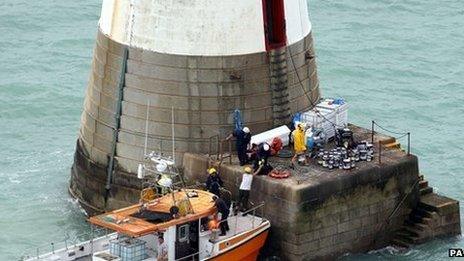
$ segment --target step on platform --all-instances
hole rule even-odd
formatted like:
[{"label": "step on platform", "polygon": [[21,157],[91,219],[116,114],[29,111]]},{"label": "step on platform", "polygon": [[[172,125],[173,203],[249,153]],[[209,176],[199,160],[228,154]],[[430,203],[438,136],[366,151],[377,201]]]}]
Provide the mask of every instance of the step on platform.
[{"label": "step on platform", "polygon": [[428,183],[421,174],[419,185],[421,197],[416,208],[411,211],[409,218],[405,222],[403,227],[395,233],[395,235],[391,244],[403,248],[409,248],[411,245],[423,243],[433,238],[440,236],[446,236],[461,234],[459,202],[453,199],[433,193],[433,189],[427,185]]}]

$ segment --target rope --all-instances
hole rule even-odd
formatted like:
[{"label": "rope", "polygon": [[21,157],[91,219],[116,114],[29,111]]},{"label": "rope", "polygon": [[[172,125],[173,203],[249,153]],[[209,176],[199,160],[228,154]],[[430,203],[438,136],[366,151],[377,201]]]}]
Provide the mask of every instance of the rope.
[{"label": "rope", "polygon": [[374,121],[373,120],[374,125],[375,125],[381,129],[387,132],[399,135],[403,135],[405,136],[409,134],[409,132],[398,132],[387,129],[386,128],[381,126]]},{"label": "rope", "polygon": [[408,136],[408,133],[405,134],[394,138],[396,139],[400,139],[405,137]]},{"label": "rope", "polygon": [[[309,94],[305,91],[304,86],[299,75],[297,68],[296,68],[292,53],[290,48],[288,46],[288,49],[292,63],[293,67],[295,72],[300,86],[303,92],[308,99],[312,107],[316,107],[316,105],[312,100]],[[322,114],[321,114],[316,108],[315,113],[324,119],[335,127],[343,128],[346,126],[342,126],[335,123],[330,120]]]}]

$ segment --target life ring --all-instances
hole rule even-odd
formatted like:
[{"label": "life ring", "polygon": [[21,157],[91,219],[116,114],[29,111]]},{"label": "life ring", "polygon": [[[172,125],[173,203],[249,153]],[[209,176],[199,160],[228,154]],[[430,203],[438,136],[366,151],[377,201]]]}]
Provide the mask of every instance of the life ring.
[{"label": "life ring", "polygon": [[289,170],[279,170],[273,169],[269,174],[270,177],[277,179],[284,179],[290,177],[291,174]]}]

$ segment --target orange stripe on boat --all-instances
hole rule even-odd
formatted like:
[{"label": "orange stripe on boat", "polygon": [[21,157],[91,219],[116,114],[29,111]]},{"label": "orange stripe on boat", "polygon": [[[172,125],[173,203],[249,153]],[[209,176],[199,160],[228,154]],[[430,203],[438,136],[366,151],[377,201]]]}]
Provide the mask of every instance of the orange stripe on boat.
[{"label": "orange stripe on boat", "polygon": [[244,243],[240,244],[237,244],[237,246],[232,246],[232,249],[225,252],[216,257],[211,258],[210,260],[219,261],[228,261],[232,260],[243,261],[254,261],[256,260],[260,250],[263,246],[265,242],[268,235],[268,229],[267,229]]}]

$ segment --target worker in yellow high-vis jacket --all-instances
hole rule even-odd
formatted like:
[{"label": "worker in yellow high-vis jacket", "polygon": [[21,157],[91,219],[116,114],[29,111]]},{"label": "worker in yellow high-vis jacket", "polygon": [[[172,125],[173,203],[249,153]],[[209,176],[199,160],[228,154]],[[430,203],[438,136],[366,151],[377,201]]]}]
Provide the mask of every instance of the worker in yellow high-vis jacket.
[{"label": "worker in yellow high-vis jacket", "polygon": [[306,151],[306,146],[305,131],[304,126],[302,123],[298,123],[297,128],[292,132],[292,136],[293,140],[295,154],[293,158],[292,159],[292,163],[295,164],[295,162],[299,156],[303,155]]}]

